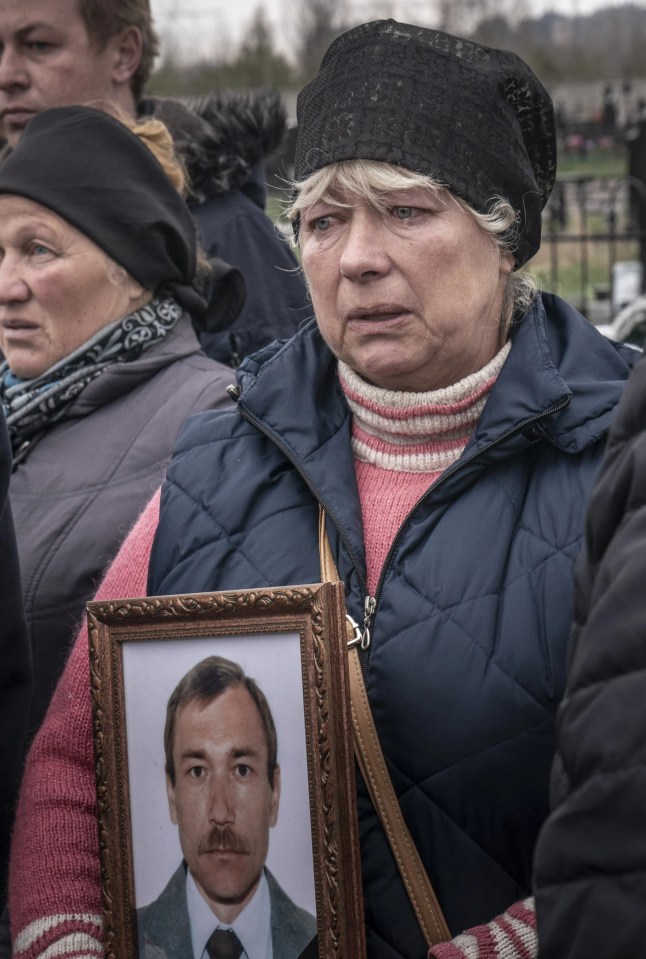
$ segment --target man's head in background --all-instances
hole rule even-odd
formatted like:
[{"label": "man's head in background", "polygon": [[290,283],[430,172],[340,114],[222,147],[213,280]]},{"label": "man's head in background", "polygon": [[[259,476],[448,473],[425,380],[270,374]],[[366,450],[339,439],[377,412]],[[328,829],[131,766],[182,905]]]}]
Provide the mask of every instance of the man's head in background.
[{"label": "man's head in background", "polygon": [[149,78],[160,45],[153,27],[149,0],[0,0],[0,131],[10,145],[15,146],[28,122],[35,114],[49,107],[73,104],[83,104],[108,109],[112,107],[134,117],[137,103]]},{"label": "man's head in background", "polygon": [[269,845],[269,829],[276,824],[280,794],[280,771],[277,761],[277,739],[275,725],[265,696],[253,679],[247,677],[237,664],[218,656],[211,656],[197,664],[180,682],[169,699],[164,735],[167,789],[171,819],[178,827],[183,856],[201,893],[221,922],[232,923],[254,894],[263,871]]}]

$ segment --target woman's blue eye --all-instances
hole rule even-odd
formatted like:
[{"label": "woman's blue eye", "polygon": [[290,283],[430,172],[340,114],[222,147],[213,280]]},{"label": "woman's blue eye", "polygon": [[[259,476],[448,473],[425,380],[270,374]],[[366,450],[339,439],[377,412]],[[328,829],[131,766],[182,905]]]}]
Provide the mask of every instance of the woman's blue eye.
[{"label": "woman's blue eye", "polygon": [[330,225],[331,219],[328,215],[323,217],[320,217],[313,221],[313,226],[314,230],[321,232],[326,231]]},{"label": "woman's blue eye", "polygon": [[406,220],[411,218],[413,214],[413,208],[408,206],[396,206],[394,210],[396,217],[401,220]]}]

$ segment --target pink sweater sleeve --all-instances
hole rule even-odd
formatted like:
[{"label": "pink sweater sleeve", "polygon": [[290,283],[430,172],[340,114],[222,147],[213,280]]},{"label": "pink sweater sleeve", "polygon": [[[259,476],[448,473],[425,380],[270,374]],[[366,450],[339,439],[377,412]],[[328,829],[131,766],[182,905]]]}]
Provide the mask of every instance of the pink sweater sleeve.
[{"label": "pink sweater sleeve", "polygon": [[525,900],[515,903],[489,923],[469,929],[449,942],[433,947],[428,954],[428,959],[536,959],[538,952],[538,941],[536,931],[536,917],[533,897]]},{"label": "pink sweater sleeve", "polygon": [[[16,959],[35,959],[46,956],[91,958],[103,956],[99,858],[87,628],[85,624],[79,633],[45,719],[30,749],[20,795],[11,850],[9,886],[9,909],[14,953]],[[100,600],[145,595],[149,556],[158,519],[160,494],[159,490],[144,510],[108,570],[95,598]]]}]

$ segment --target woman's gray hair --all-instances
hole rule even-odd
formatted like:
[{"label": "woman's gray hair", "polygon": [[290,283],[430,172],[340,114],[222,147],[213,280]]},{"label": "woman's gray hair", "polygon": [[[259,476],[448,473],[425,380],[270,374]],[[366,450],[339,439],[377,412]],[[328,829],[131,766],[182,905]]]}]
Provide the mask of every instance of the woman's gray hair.
[{"label": "woman's gray hair", "polygon": [[[301,214],[320,201],[349,207],[352,202],[343,200],[343,196],[352,196],[365,201],[378,212],[385,212],[388,202],[388,195],[404,189],[421,188],[434,195],[447,194],[457,206],[471,216],[483,232],[491,237],[498,255],[513,254],[518,238],[518,217],[510,202],[502,197],[492,197],[489,212],[485,214],[477,212],[470,204],[455,195],[441,183],[428,176],[386,163],[368,160],[351,160],[332,163],[320,169],[302,181],[292,183],[293,197],[285,212],[294,225],[294,234],[298,235],[298,224]],[[523,271],[512,271],[507,278],[500,319],[501,339],[506,342],[513,323],[522,318],[531,306],[537,291],[537,285],[533,276]]]}]

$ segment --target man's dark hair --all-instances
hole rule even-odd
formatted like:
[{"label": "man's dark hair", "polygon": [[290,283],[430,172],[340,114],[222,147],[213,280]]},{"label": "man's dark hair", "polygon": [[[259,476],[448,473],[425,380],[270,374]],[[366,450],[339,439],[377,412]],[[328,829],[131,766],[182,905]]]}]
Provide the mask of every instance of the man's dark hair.
[{"label": "man's dark hair", "polygon": [[219,656],[213,655],[196,664],[181,680],[168,700],[164,733],[164,742],[166,762],[165,768],[172,784],[175,785],[175,770],[173,758],[173,749],[176,720],[178,709],[194,701],[206,706],[228,689],[237,686],[241,686],[248,691],[259,712],[266,738],[268,754],[267,772],[270,785],[274,786],[274,777],[277,766],[277,733],[269,705],[263,692],[252,678],[248,677],[237,663]]},{"label": "man's dark hair", "polygon": [[90,39],[97,49],[103,50],[110,39],[125,28],[131,26],[139,27],[142,37],[142,55],[140,64],[131,79],[131,88],[136,102],[140,99],[151,74],[154,63],[159,51],[159,38],[153,26],[149,0],[78,0],[80,13],[84,22]]}]

